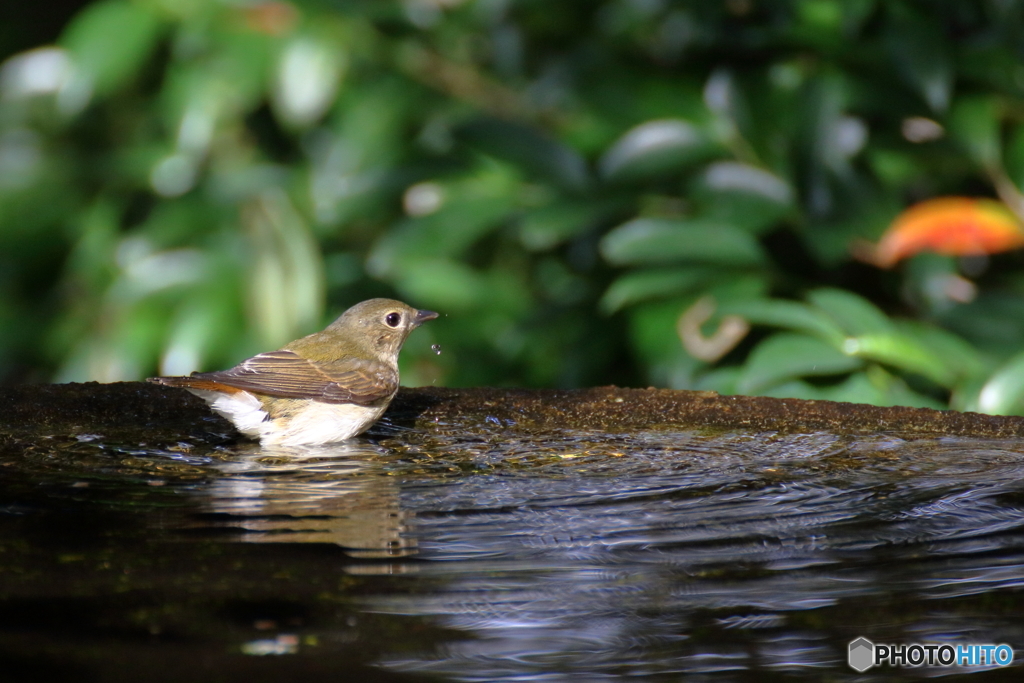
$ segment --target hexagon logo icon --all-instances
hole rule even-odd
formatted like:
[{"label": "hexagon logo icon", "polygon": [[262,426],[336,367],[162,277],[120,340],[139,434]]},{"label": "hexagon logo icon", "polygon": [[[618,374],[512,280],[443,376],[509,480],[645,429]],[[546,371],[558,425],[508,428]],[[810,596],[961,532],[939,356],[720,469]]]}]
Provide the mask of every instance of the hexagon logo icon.
[{"label": "hexagon logo icon", "polygon": [[848,663],[851,668],[860,673],[861,673],[872,667],[874,663],[874,644],[870,641],[863,637],[860,637],[850,642],[848,648]]}]

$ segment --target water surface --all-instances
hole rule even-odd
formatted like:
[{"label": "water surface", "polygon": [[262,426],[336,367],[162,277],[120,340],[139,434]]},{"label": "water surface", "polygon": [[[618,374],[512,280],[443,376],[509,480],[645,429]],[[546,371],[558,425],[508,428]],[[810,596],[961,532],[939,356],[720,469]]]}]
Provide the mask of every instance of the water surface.
[{"label": "water surface", "polygon": [[101,433],[6,445],[0,486],[0,649],[10,681],[43,674],[92,680],[146,679],[536,681],[689,680],[832,680],[970,675],[972,680],[1017,680],[1022,669],[873,669],[860,677],[846,666],[846,643],[861,635],[877,642],[1008,643],[1024,663],[1024,443],[1013,440],[688,431],[516,433],[497,423],[483,433],[380,431],[370,438],[316,451],[267,451],[248,444],[183,442],[169,448],[112,443]]}]

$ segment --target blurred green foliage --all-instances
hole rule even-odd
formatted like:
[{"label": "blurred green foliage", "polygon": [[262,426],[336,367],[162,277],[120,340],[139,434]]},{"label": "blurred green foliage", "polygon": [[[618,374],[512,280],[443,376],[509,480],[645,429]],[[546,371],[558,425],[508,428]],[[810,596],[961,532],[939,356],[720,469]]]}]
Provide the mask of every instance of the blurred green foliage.
[{"label": "blurred green foliage", "polygon": [[909,202],[944,194],[993,195],[996,182],[1024,185],[1024,2],[1016,0],[729,0],[711,3],[694,0],[311,0],[293,3],[216,0],[100,0],[77,11],[54,43],[8,56],[0,69],[0,377],[9,380],[115,380],[220,368],[319,328],[351,303],[372,296],[395,296],[444,315],[412,336],[403,359],[403,380],[412,384],[568,386],[616,383],[1007,412],[1024,411],[1024,263],[1019,252],[963,262],[924,253],[888,272],[852,260],[850,244],[876,238]]}]

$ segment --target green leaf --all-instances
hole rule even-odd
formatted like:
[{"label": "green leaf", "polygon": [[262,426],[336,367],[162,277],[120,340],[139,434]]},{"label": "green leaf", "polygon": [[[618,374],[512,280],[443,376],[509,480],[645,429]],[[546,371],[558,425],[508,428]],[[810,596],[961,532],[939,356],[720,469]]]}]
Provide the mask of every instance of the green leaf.
[{"label": "green leaf", "polygon": [[639,218],[628,222],[610,231],[602,240],[600,246],[601,253],[610,264],[619,265],[691,261],[730,266],[751,266],[762,265],[765,261],[765,256],[759,243],[748,233],[732,226],[695,220]]},{"label": "green leaf", "polygon": [[524,215],[519,230],[520,240],[525,247],[532,251],[542,251],[550,249],[584,231],[617,206],[618,202],[579,202],[561,201],[556,203],[529,211]]},{"label": "green leaf", "polygon": [[630,336],[633,350],[646,364],[648,381],[658,385],[679,388],[691,386],[694,373],[705,364],[686,353],[676,331],[679,316],[693,303],[693,298],[681,297],[666,300],[645,302],[629,309],[628,314]]},{"label": "green leaf", "polygon": [[704,133],[690,122],[679,119],[662,119],[645,122],[624,133],[606,152],[599,161],[599,168],[605,178],[615,181],[627,181],[648,179],[677,171],[709,158],[716,153],[717,148]]},{"label": "green leaf", "polygon": [[61,41],[71,52],[76,66],[81,69],[90,82],[94,91],[102,95],[112,92],[130,80],[144,67],[159,38],[162,27],[159,17],[147,4],[109,0],[88,6],[74,18],[62,34]]},{"label": "green leaf", "polygon": [[1005,149],[1005,155],[1004,164],[1011,181],[1019,188],[1024,186],[1024,125],[1018,124],[1012,127],[1012,131]]},{"label": "green leaf", "polygon": [[848,335],[857,336],[872,333],[884,333],[893,331],[892,322],[880,309],[866,299],[846,290],[831,288],[823,288],[812,291],[808,296],[808,300],[826,316],[830,318]]},{"label": "green leaf", "polygon": [[840,34],[844,17],[843,13],[843,3],[833,0],[804,0],[798,4],[797,8],[800,20],[808,34],[824,34],[830,37]]},{"label": "green leaf", "polygon": [[944,112],[949,104],[953,80],[953,71],[949,52],[950,42],[946,39],[944,27],[929,16],[913,11],[903,4],[891,3],[889,7],[890,18],[886,33],[886,43],[898,71],[911,86],[916,89],[933,111]]},{"label": "green leaf", "polygon": [[882,149],[869,147],[866,151],[865,156],[874,173],[885,187],[895,187],[911,182],[913,178],[922,174],[921,159],[914,155],[900,150]]},{"label": "green leaf", "polygon": [[770,227],[792,208],[793,190],[785,180],[766,170],[740,162],[722,161],[711,164],[699,177],[691,189],[691,195],[701,204],[703,217],[754,232],[758,232]]},{"label": "green leaf", "polygon": [[606,291],[600,302],[602,310],[609,314],[641,301],[689,292],[705,283],[715,274],[715,270],[704,267],[695,266],[686,268],[653,269],[633,271],[621,276],[612,283]]},{"label": "green leaf", "polygon": [[901,379],[886,372],[878,365],[867,368],[863,371],[853,373],[843,381],[830,386],[816,386],[804,381],[796,380],[782,384],[765,391],[763,395],[781,398],[796,398],[888,406],[898,405],[941,409],[945,407],[941,402],[913,391]]},{"label": "green leaf", "polygon": [[507,219],[515,203],[514,191],[518,184],[506,174],[490,170],[470,178],[440,185],[447,199],[439,210],[429,215],[402,220],[385,232],[373,246],[367,259],[367,270],[376,277],[387,278],[400,275],[403,268],[420,260],[439,257],[459,257],[475,242],[490,232]]},{"label": "green leaf", "polygon": [[998,101],[994,95],[958,97],[949,116],[948,126],[951,136],[961,144],[973,161],[986,170],[995,168],[1000,164],[1001,125]]},{"label": "green leaf", "polygon": [[[196,288],[196,296],[189,297],[176,309],[170,319],[160,363],[159,372],[165,375],[183,375],[206,369],[206,363],[214,342],[224,338],[225,328],[232,328],[237,322],[231,314],[230,306],[224,306],[225,298],[213,287]],[[231,331],[237,334],[237,329]]]},{"label": "green leaf", "polygon": [[323,260],[319,248],[302,214],[296,210],[283,190],[265,190],[242,214],[249,240],[250,279],[248,286],[254,321],[265,343],[273,349],[301,334],[313,332],[322,320],[324,292]]},{"label": "green leaf", "polygon": [[750,299],[752,300],[730,302],[723,305],[720,312],[721,315],[733,314],[741,316],[751,323],[784,328],[814,336],[830,344],[835,348],[839,348],[845,336],[843,330],[836,325],[834,321],[820,311],[802,303],[784,300],[764,299]]},{"label": "green leaf", "polygon": [[744,367],[744,374],[737,388],[743,394],[755,394],[788,380],[806,376],[825,376],[849,372],[863,367],[863,361],[845,354],[826,342],[814,337],[786,332],[775,334],[760,343],[750,355]]},{"label": "green leaf", "polygon": [[347,56],[337,43],[314,35],[305,35],[293,38],[280,54],[271,102],[278,119],[287,125],[299,128],[306,127],[320,119],[333,102],[338,88],[347,66]]},{"label": "green leaf", "polygon": [[984,385],[978,395],[978,406],[981,411],[989,414],[1000,415],[1021,414],[1024,409],[1024,351],[1014,356],[994,373]]},{"label": "green leaf", "polygon": [[926,347],[934,354],[942,358],[949,367],[963,380],[978,381],[993,369],[991,362],[985,359],[980,352],[967,341],[958,335],[931,324],[915,320],[898,320],[896,324],[896,330],[903,334],[913,337]]},{"label": "green leaf", "polygon": [[445,259],[433,259],[412,263],[405,267],[397,278],[397,287],[408,300],[417,302],[421,305],[446,312],[462,311],[471,309],[478,305],[487,290],[483,277],[470,267],[461,263]]},{"label": "green leaf", "polygon": [[576,151],[549,137],[538,130],[524,125],[493,119],[483,119],[462,126],[455,132],[458,138],[486,153],[512,163],[528,172],[551,180],[565,188],[573,190],[583,190],[589,183],[589,173],[585,161]]},{"label": "green leaf", "polygon": [[[982,290],[979,296],[972,302],[948,308],[938,319],[939,323],[964,339],[974,347],[999,359],[1004,359],[1016,353],[1024,336],[1024,298],[1018,293],[1009,290],[999,291],[990,291]],[[1016,287],[1019,293],[1021,286],[1019,283]]]},{"label": "green leaf", "polygon": [[701,374],[689,388],[704,391],[713,391],[723,395],[734,395],[739,393],[736,387],[742,376],[742,368],[735,366],[712,367],[705,373]]},{"label": "green leaf", "polygon": [[772,387],[760,393],[760,395],[776,398],[791,398],[805,400],[832,400],[830,399],[825,399],[826,392],[820,388],[801,380],[792,380]]},{"label": "green leaf", "polygon": [[959,374],[950,362],[932,351],[924,344],[909,335],[897,332],[870,334],[848,338],[843,344],[843,351],[849,355],[886,364],[908,372],[916,373],[944,387],[952,388],[958,379]]}]

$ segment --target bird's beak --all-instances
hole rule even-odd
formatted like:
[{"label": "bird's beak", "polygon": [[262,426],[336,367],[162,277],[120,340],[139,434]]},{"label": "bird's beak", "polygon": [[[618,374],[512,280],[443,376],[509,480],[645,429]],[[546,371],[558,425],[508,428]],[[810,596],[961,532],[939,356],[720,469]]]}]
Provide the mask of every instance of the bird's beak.
[{"label": "bird's beak", "polygon": [[417,327],[424,322],[437,318],[439,314],[437,312],[426,310],[417,310],[416,314],[413,319],[413,327]]}]

